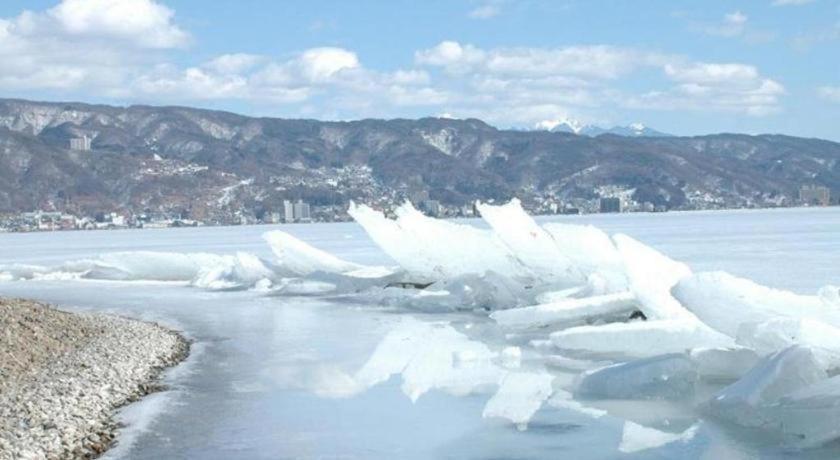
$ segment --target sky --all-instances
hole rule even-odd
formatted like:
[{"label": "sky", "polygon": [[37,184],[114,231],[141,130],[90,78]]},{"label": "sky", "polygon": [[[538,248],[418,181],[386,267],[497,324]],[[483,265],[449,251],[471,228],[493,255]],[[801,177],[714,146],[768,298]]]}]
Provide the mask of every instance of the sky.
[{"label": "sky", "polygon": [[665,1],[573,0],[278,1],[238,0],[4,0],[0,5],[0,97],[116,104],[183,105],[224,110],[250,115],[333,120],[436,117],[478,118],[501,128],[532,128],[570,119],[606,127],[640,122],[668,134],[689,135],[723,132],[778,133],[840,141],[840,0]]}]

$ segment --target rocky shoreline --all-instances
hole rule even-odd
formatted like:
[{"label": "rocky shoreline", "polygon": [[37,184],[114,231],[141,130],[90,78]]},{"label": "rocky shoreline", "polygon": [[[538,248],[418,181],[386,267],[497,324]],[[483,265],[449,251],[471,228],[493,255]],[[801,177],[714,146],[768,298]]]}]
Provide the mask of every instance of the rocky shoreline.
[{"label": "rocky shoreline", "polygon": [[118,424],[112,419],[116,409],[162,388],[157,379],[165,369],[182,361],[189,354],[189,344],[181,335],[159,325],[103,314],[73,314],[57,310],[40,303],[17,299],[0,299],[0,460],[23,459],[96,458],[113,445]]}]

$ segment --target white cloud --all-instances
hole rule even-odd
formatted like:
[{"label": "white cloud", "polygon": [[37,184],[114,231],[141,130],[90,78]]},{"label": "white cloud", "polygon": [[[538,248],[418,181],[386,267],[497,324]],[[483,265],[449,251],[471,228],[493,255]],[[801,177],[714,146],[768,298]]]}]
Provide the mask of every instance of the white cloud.
[{"label": "white cloud", "polygon": [[[740,63],[711,63],[691,61],[683,57],[630,48],[596,45],[553,48],[506,48],[482,49],[469,44],[447,41],[415,54],[416,64],[444,71],[436,77],[436,85],[451,88],[455,94],[444,109],[461,115],[474,116],[506,124],[532,124],[547,120],[559,119],[574,113],[575,118],[591,119],[615,106],[659,110],[688,110],[734,112],[758,116],[774,113],[780,110],[780,98],[786,91],[781,84],[762,75],[756,67]],[[617,81],[634,78],[638,74],[659,72],[673,83],[670,87],[652,89],[638,94],[628,94],[613,87]],[[734,14],[732,22],[742,21]]]},{"label": "white cloud", "polygon": [[188,42],[190,36],[171,22],[175,12],[152,0],[63,0],[59,5],[47,11],[47,15],[67,34],[84,36],[121,37],[141,46],[153,48],[169,48],[183,46]]},{"label": "white cloud", "polygon": [[825,99],[834,102],[840,103],[840,86],[823,86],[818,89],[818,94]]},{"label": "white cloud", "polygon": [[752,66],[741,64],[696,63],[695,63],[685,65],[666,64],[664,68],[666,75],[677,81],[703,84],[716,83],[724,83],[728,82],[737,84],[740,81],[754,81],[758,76],[758,72],[756,68]]},{"label": "white cloud", "polygon": [[[325,107],[321,114],[332,113],[339,109],[362,111],[386,110],[394,107],[438,105],[450,98],[445,90],[429,87],[430,78],[427,72],[417,69],[377,72],[363,67],[356,53],[340,48],[311,48],[285,60],[273,60],[268,57],[242,54],[219,56],[199,66],[182,70],[168,65],[160,66],[130,82],[132,92],[159,100],[173,100],[180,101],[216,99],[231,99],[292,105],[306,103],[320,97]],[[307,113],[313,113],[313,108],[307,108]]]},{"label": "white cloud", "polygon": [[733,112],[756,116],[769,115],[780,111],[780,97],[786,93],[784,86],[776,81],[762,76],[754,66],[735,63],[713,63],[691,62],[667,64],[663,69],[667,77],[676,83],[675,87],[665,90],[652,91],[628,99],[628,106],[639,108],[650,108],[670,110],[695,110]]},{"label": "white cloud", "polygon": [[432,48],[415,52],[415,62],[420,65],[425,65],[443,67],[452,73],[464,73],[470,71],[471,67],[484,61],[485,56],[483,51],[469,44],[463,45],[454,41],[444,41]]},{"label": "white cloud", "polygon": [[322,81],[330,78],[339,72],[345,69],[349,69],[358,68],[360,64],[356,54],[345,49],[329,47],[309,49],[302,54],[299,61],[304,72],[308,77],[315,81]]},{"label": "white cloud", "polygon": [[497,75],[512,75],[537,77],[554,75],[605,78],[616,78],[629,72],[636,68],[661,61],[661,56],[654,53],[641,52],[631,49],[606,46],[571,46],[559,48],[499,48],[486,51],[469,44],[464,45],[453,41],[444,41],[434,47],[414,53],[416,64],[422,65],[442,67],[451,73],[482,72]]},{"label": "white cloud", "polygon": [[468,13],[468,17],[475,19],[489,19],[499,15],[501,11],[500,7],[494,4],[487,4],[476,7]]},{"label": "white cloud", "polygon": [[140,66],[146,64],[162,49],[185,46],[189,41],[189,35],[172,23],[173,11],[151,0],[64,0],[56,6],[41,12],[24,11],[16,17],[0,19],[0,89],[54,88],[59,89],[74,88],[83,85],[90,87],[110,87],[119,85]]}]

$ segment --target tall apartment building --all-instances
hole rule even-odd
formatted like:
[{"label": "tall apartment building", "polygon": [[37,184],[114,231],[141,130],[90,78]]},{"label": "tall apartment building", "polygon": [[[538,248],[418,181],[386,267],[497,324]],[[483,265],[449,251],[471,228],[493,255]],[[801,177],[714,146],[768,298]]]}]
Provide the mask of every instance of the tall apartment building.
[{"label": "tall apartment building", "polygon": [[79,138],[70,138],[70,146],[71,150],[82,151],[88,151],[91,149],[91,145],[92,139],[85,135]]},{"label": "tall apartment building", "polygon": [[830,203],[830,189],[824,186],[810,185],[803,185],[800,189],[799,194],[799,198],[802,203],[810,205],[828,206]]},{"label": "tall apartment building", "polygon": [[300,200],[294,204],[294,218],[296,222],[311,222],[310,209],[309,204]]}]

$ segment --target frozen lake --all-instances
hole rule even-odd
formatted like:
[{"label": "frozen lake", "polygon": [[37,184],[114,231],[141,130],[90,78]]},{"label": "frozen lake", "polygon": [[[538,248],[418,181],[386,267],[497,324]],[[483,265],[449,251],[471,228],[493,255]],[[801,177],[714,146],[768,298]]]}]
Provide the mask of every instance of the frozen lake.
[{"label": "frozen lake", "polygon": [[[173,390],[151,396],[127,408],[122,415],[128,425],[109,457],[140,459],[181,458],[221,459],[242,458],[460,458],[761,458],[790,456],[791,451],[754,433],[705,422],[703,437],[631,453],[618,453],[624,419],[681,432],[697,421],[696,415],[676,404],[653,402],[610,401],[597,404],[611,416],[594,418],[557,407],[542,407],[525,432],[502,420],[482,418],[482,410],[492,392],[474,391],[462,396],[431,389],[413,403],[404,393],[397,377],[358,393],[346,394],[344,377],[362,367],[384,337],[407,321],[450,323],[459,328],[482,327],[488,319],[475,313],[413,313],[314,295],[296,297],[269,295],[259,290],[210,291],[171,282],[39,279],[26,281],[0,281],[0,295],[26,297],[51,302],[70,310],[97,310],[160,322],[183,331],[195,341],[190,359],[167,375]],[[769,286],[812,295],[823,285],[840,284],[840,208],[544,217],[538,222],[590,223],[610,233],[623,232],[689,265],[696,271],[724,270]],[[232,254],[240,250],[270,260],[274,255],[260,235],[277,227],[318,248],[359,264],[393,265],[356,223],[57,233],[0,234],[0,265],[19,264],[51,265],[112,252],[137,251]],[[814,457],[838,458],[840,448],[830,446],[807,452]]]}]

